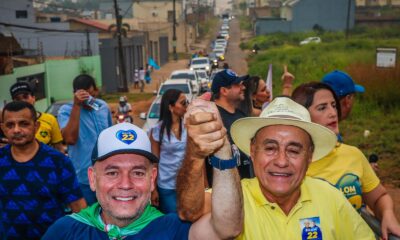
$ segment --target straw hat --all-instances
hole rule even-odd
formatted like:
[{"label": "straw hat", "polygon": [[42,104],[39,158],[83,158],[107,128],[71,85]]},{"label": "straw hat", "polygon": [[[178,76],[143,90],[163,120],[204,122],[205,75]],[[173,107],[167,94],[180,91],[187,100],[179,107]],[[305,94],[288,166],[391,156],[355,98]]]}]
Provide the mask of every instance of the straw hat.
[{"label": "straw hat", "polygon": [[249,155],[250,155],[250,144],[251,140],[260,129],[267,126],[276,125],[287,125],[299,127],[308,133],[311,137],[315,146],[313,156],[313,161],[319,160],[332,151],[337,141],[336,135],[329,129],[321,125],[311,122],[310,114],[306,108],[287,97],[277,97],[263,110],[259,117],[249,117],[240,119],[234,122],[231,127],[231,135],[234,142],[240,150]]}]

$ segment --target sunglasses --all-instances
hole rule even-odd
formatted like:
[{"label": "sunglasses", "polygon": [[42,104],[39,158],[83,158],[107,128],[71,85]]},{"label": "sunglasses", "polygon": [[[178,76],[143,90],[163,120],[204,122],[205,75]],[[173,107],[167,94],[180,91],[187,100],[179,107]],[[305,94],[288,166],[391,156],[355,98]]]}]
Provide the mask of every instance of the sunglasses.
[{"label": "sunglasses", "polygon": [[186,98],[185,100],[180,102],[181,105],[185,107],[189,105],[189,102]]}]

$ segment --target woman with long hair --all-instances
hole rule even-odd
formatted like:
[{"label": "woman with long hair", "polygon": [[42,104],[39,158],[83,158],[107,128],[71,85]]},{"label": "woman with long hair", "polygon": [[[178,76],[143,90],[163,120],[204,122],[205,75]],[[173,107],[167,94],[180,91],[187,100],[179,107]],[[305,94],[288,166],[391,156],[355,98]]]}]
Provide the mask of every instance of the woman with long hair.
[{"label": "woman with long hair", "polygon": [[[320,160],[312,162],[307,172],[307,175],[325,180],[343,192],[351,204],[358,210],[365,204],[374,212],[375,216],[381,220],[382,238],[387,239],[387,234],[391,232],[396,235],[400,236],[400,226],[394,214],[393,202],[386,190],[382,185],[363,153],[356,147],[345,144],[338,141],[334,150],[329,154]],[[332,89],[326,84],[319,82],[310,82],[298,86],[293,92],[292,99],[307,108],[310,113],[312,122],[322,125],[328,128],[338,135],[339,134],[340,102]]]},{"label": "woman with long hair", "polygon": [[244,82],[243,84],[245,87],[245,99],[240,103],[239,109],[244,112],[248,116],[259,116],[262,110],[264,104],[269,102],[270,98],[270,93],[266,86],[266,84],[264,80],[257,76],[251,76],[249,80]]},{"label": "woman with long hair", "polygon": [[186,146],[187,133],[183,123],[183,117],[186,112],[188,101],[184,93],[176,89],[169,89],[162,95],[160,110],[160,118],[158,124],[153,127],[150,132],[150,137],[153,155],[154,154],[159,157],[158,174],[157,181],[160,210],[165,213],[176,212],[176,176],[179,169],[184,158]]}]

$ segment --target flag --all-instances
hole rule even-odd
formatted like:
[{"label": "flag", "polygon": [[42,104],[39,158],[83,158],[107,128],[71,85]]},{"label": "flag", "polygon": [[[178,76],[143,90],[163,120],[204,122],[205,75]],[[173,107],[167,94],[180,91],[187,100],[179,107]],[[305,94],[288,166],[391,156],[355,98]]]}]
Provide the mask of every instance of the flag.
[{"label": "flag", "polygon": [[150,57],[148,59],[148,65],[152,66],[154,69],[159,70],[160,68],[154,60]]},{"label": "flag", "polygon": [[272,84],[272,64],[269,64],[269,67],[266,79],[266,88],[269,90],[270,94],[270,100],[268,101],[272,101],[273,97]]}]

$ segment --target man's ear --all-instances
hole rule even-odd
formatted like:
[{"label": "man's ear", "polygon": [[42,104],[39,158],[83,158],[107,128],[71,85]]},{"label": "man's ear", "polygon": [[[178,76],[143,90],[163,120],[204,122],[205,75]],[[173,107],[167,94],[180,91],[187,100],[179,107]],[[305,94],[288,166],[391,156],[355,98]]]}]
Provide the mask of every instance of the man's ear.
[{"label": "man's ear", "polygon": [[35,125],[35,134],[36,134],[40,127],[40,123],[37,119],[34,125]]},{"label": "man's ear", "polygon": [[254,142],[252,141],[251,140],[250,151],[250,158],[253,163],[254,163],[255,156],[256,150],[256,145],[252,143]]},{"label": "man's ear", "polygon": [[96,191],[96,173],[94,167],[95,166],[92,166],[88,168],[88,178],[91,190],[94,191]]},{"label": "man's ear", "polygon": [[157,167],[155,167],[154,163],[151,170],[151,192],[155,189],[157,176]]}]

